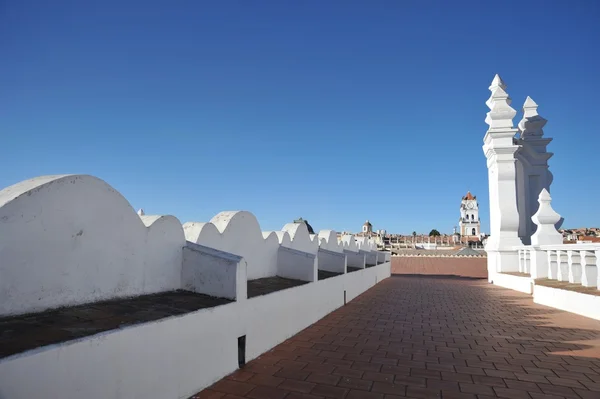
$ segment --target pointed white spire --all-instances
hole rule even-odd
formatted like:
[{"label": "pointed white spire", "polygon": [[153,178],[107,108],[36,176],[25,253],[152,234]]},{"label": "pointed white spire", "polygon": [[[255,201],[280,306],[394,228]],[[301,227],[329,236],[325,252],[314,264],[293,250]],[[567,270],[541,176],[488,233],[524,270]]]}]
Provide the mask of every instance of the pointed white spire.
[{"label": "pointed white spire", "polygon": [[144,210],[141,208],[140,208],[137,213],[139,216],[144,216],[145,214]]},{"label": "pointed white spire", "polygon": [[518,126],[520,132],[520,136],[522,139],[541,138],[543,135],[543,128],[546,124],[547,120],[539,115],[537,111],[538,105],[528,96],[523,106],[523,117]]},{"label": "pointed white spire", "polygon": [[532,235],[531,240],[532,245],[545,245],[562,244],[563,238],[561,234],[556,230],[555,224],[562,218],[558,213],[554,211],[551,205],[551,197],[548,191],[544,188],[539,195],[538,199],[539,205],[538,211],[533,215],[531,219],[537,226],[536,232]]},{"label": "pointed white spire", "polygon": [[491,95],[486,103],[490,110],[487,114],[485,121],[490,127],[492,129],[513,128],[513,119],[517,112],[510,105],[512,101],[506,91],[506,85],[502,80],[498,74],[496,74],[489,88]]}]

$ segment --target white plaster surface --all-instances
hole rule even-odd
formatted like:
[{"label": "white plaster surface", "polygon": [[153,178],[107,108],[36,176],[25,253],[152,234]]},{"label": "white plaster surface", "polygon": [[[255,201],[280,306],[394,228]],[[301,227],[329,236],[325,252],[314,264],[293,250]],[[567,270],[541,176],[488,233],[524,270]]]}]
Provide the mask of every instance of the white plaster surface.
[{"label": "white plaster surface", "polygon": [[208,223],[189,222],[184,225],[185,237],[188,241],[244,257],[247,263],[247,273],[248,279],[255,279],[277,275],[277,258],[279,246],[279,242],[276,234],[270,233],[264,236],[254,215],[246,211],[226,211],[218,214]]},{"label": "white plaster surface", "polygon": [[346,253],[347,261],[347,266],[350,267],[361,268],[365,268],[366,264],[365,260],[366,260],[365,254],[364,253],[356,252],[348,250],[344,250],[345,255]]},{"label": "white plaster surface", "polygon": [[245,261],[242,257],[189,242],[188,241],[183,249],[182,280],[182,288],[186,290],[222,298],[243,300],[247,297],[247,265]]},{"label": "white plaster surface", "polygon": [[318,252],[317,261],[318,262],[317,269],[322,270],[338,273],[346,273],[347,269],[346,256],[342,253],[337,252],[328,250],[323,248],[319,248]]},{"label": "white plaster surface", "polygon": [[532,294],[532,287],[533,281],[530,277],[520,276],[511,275],[502,273],[495,273],[493,277],[493,283],[496,285],[514,290],[528,294]]},{"label": "white plaster surface", "polygon": [[327,250],[342,253],[344,248],[343,243],[338,240],[336,232],[333,230],[321,230],[318,235],[319,243],[320,247]]},{"label": "white plaster surface", "polygon": [[600,320],[600,296],[596,296],[539,285],[535,285],[534,289],[533,298],[535,303],[552,307],[595,319]]},{"label": "white plaster surface", "polygon": [[314,254],[280,246],[278,250],[278,270],[276,275],[281,277],[306,281],[317,281],[317,262],[316,257]]},{"label": "white plaster surface", "polygon": [[182,248],[186,241],[179,221],[171,216],[154,217],[138,215],[124,197],[102,180],[85,175],[40,176],[0,190],[0,316],[25,313],[113,298],[144,294],[175,289],[181,287]]},{"label": "white plaster surface", "polygon": [[283,226],[282,231],[286,232],[289,234],[291,241],[291,248],[300,251],[310,253],[316,255],[318,248],[318,240],[314,240],[310,236],[306,224],[302,223],[289,223]]},{"label": "white plaster surface", "polygon": [[257,297],[158,321],[120,329],[74,341],[30,351],[0,360],[0,398],[14,399],[47,398],[75,399],[138,398],[150,399],[187,398],[237,369],[237,338],[246,334],[247,344],[246,358],[248,362],[343,305],[345,290],[347,302],[390,275],[390,262],[378,266]]}]

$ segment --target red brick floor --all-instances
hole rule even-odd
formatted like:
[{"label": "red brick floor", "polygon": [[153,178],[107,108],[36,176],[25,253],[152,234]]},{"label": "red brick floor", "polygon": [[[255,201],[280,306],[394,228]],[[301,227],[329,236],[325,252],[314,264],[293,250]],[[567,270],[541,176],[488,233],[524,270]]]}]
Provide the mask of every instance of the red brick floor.
[{"label": "red brick floor", "polygon": [[395,276],[384,281],[351,302],[192,398],[284,398],[288,399],[341,398],[465,398],[554,399],[559,398],[600,399],[600,322],[557,310],[533,304],[530,296],[493,286],[484,281],[449,278]]}]

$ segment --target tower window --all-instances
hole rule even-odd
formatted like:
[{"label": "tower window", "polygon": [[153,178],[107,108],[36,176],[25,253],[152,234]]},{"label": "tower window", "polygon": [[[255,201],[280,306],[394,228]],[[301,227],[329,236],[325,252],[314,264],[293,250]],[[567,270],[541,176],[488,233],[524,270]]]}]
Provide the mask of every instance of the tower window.
[{"label": "tower window", "polygon": [[476,235],[476,230],[474,227],[472,230],[472,235]]},{"label": "tower window", "polygon": [[474,220],[474,216],[473,213],[471,216],[471,220]]}]

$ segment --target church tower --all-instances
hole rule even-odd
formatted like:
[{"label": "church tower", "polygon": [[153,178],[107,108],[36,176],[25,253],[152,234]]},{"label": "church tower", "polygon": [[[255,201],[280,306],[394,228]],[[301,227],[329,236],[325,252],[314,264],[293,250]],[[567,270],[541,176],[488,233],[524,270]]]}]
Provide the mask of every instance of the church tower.
[{"label": "church tower", "polygon": [[460,235],[468,237],[479,237],[480,233],[480,221],[478,211],[478,204],[475,196],[474,196],[469,192],[462,199],[460,209],[460,213],[461,213],[459,222],[460,228]]}]

